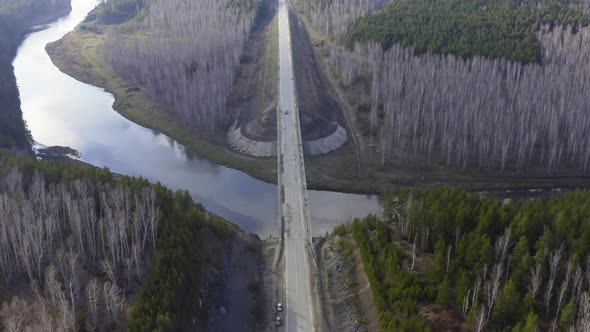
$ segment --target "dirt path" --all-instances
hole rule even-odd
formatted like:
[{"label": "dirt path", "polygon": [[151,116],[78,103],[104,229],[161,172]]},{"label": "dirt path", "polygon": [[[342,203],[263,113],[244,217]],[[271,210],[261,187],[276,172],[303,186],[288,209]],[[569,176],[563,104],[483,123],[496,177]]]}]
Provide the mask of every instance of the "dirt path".
[{"label": "dirt path", "polygon": [[373,302],[370,286],[362,265],[358,251],[349,237],[330,236],[328,239],[318,244],[319,266],[321,285],[321,299],[323,303],[326,326],[326,331],[380,331],[379,317]]},{"label": "dirt path", "polygon": [[328,136],[336,129],[332,122],[344,125],[343,115],[331,84],[324,74],[314,48],[312,40],[305,25],[296,14],[294,10],[289,10],[289,16],[291,29],[295,83],[295,88],[301,120],[302,140],[309,141]]},{"label": "dirt path", "polygon": [[276,310],[276,303],[284,296],[283,281],[283,276],[281,272],[284,270],[280,261],[278,266],[275,266],[275,252],[279,250],[279,243],[278,239],[273,237],[274,238],[268,238],[263,241],[262,248],[263,265],[262,270],[263,280],[262,284],[263,290],[263,299],[258,305],[263,308],[263,313],[258,325],[258,331],[276,331],[280,330],[275,326],[275,320],[277,315]]},{"label": "dirt path", "polygon": [[267,142],[276,141],[276,112],[278,89],[278,42],[276,10],[277,0],[266,0],[263,4],[258,22],[250,37],[240,58],[240,66],[233,84],[231,93],[226,104],[227,110],[231,116],[236,118],[236,127],[241,127],[243,135],[249,139]]},{"label": "dirt path", "polygon": [[240,233],[235,235],[231,242],[233,246],[226,251],[223,257],[223,268],[220,278],[217,305],[209,312],[209,331],[236,331],[252,329],[256,329],[257,323],[262,313],[262,308],[257,305],[263,295],[262,290],[262,271],[261,267],[262,259],[259,255],[262,243],[256,236]]},{"label": "dirt path", "polygon": [[357,133],[353,124],[356,120],[352,107],[347,103],[342,90],[337,85],[332,83],[337,81],[328,69],[322,58],[318,53],[322,47],[318,46],[318,50],[314,45],[323,45],[326,41],[318,36],[316,32],[312,29],[306,17],[299,12],[298,8],[299,4],[294,0],[295,7],[291,14],[297,18],[297,24],[301,26],[300,30],[306,31],[302,37],[310,41],[305,45],[309,47],[308,53],[311,53],[311,55],[317,75],[323,79],[323,84],[336,104],[336,109],[340,111],[340,118],[345,124],[348,131],[348,137],[354,147],[356,160],[357,174],[359,178],[366,176],[366,168],[363,162],[364,151],[359,144]]}]

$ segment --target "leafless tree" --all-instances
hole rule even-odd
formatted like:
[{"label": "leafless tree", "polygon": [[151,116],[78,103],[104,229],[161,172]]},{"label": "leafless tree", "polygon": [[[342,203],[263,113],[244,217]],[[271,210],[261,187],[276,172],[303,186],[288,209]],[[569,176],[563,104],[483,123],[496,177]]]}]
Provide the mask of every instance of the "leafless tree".
[{"label": "leafless tree", "polygon": [[456,57],[428,54],[416,56],[413,50],[394,45],[379,58],[371,55],[376,48],[374,44],[356,45],[352,53],[335,45],[331,47],[330,56],[332,67],[346,86],[362,75],[372,77],[374,72],[379,74],[379,84],[370,84],[379,91],[370,91],[383,105],[384,118],[379,127],[384,164],[392,160],[413,161],[416,157],[461,168],[470,167],[519,170],[535,169],[553,172],[561,168],[575,168],[584,173],[590,170],[590,117],[586,116],[586,106],[590,101],[587,91],[590,87],[590,28],[581,28],[576,31],[570,27],[557,26],[552,29],[543,26],[538,34],[544,51],[542,64],[523,65],[500,59],[493,60],[477,57],[464,60]]},{"label": "leafless tree", "polygon": [[472,293],[471,304],[477,303],[476,302],[477,298],[478,299],[480,287],[481,287],[482,279],[478,276],[475,281],[474,284],[473,292]]},{"label": "leafless tree", "polygon": [[494,265],[491,271],[489,280],[485,284],[486,295],[487,303],[487,312],[486,321],[489,320],[490,315],[497,298],[499,291],[501,287],[501,277],[503,274],[503,267],[499,262]]},{"label": "leafless tree", "polygon": [[484,305],[482,305],[477,312],[476,319],[476,331],[479,332],[483,331],[485,327],[487,324],[487,316],[486,312],[489,312],[489,309],[486,309]]},{"label": "leafless tree", "polygon": [[567,263],[566,266],[565,276],[564,278],[558,294],[557,301],[557,309],[556,307],[555,317],[552,324],[552,330],[555,330],[557,325],[557,320],[558,320],[562,302],[566,294],[567,289],[568,289],[571,276],[571,273],[573,269],[573,265],[570,259]]},{"label": "leafless tree", "polygon": [[8,194],[13,195],[19,193],[22,189],[22,175],[19,171],[17,167],[13,167],[9,173],[4,177],[2,182],[3,184],[3,188]]},{"label": "leafless tree", "polygon": [[558,267],[563,254],[563,246],[559,246],[561,247],[549,254],[549,271],[550,273],[545,292],[544,296],[546,309],[547,311],[547,316],[549,313],[549,307],[553,294],[553,289]]},{"label": "leafless tree", "polygon": [[140,280],[142,279],[141,265],[140,250],[140,245],[136,243],[135,242],[132,246],[132,252],[133,256],[132,256],[134,267],[135,265],[135,271],[137,279]]},{"label": "leafless tree", "polygon": [[54,266],[50,264],[45,274],[45,288],[49,295],[51,303],[58,309],[60,317],[59,324],[60,328],[65,331],[73,331],[75,327],[75,314],[70,306],[66,293],[62,289],[62,284],[58,281],[56,270]]},{"label": "leafless tree", "polygon": [[86,287],[86,294],[88,301],[88,310],[90,314],[91,322],[93,326],[97,326],[98,322],[100,303],[100,291],[98,281],[95,279],[91,279],[88,283]]},{"label": "leafless tree", "polygon": [[581,296],[580,305],[578,311],[577,327],[577,331],[590,331],[590,297],[587,292],[583,292]]},{"label": "leafless tree", "polygon": [[[116,284],[122,273],[126,272],[128,286],[133,277],[141,278],[142,258],[146,250],[156,249],[152,242],[157,240],[159,213],[155,191],[149,186],[133,193],[127,186],[117,184],[101,185],[82,180],[65,181],[55,184],[48,184],[39,172],[35,172],[29,181],[23,181],[23,175],[15,168],[4,174],[0,174],[0,270],[4,286],[9,286],[20,277],[27,276],[37,299],[29,305],[36,307],[34,322],[26,324],[28,328],[47,331],[60,330],[68,331],[75,329],[75,319],[82,306],[86,306],[96,324],[99,311],[99,293],[109,295],[109,315],[114,318],[119,314],[124,298],[123,293]],[[111,282],[106,288],[88,280],[82,264],[89,266],[93,269],[102,268]],[[39,286],[38,280],[44,280],[42,291]],[[19,326],[14,319],[11,326]]]},{"label": "leafless tree", "polygon": [[124,297],[120,289],[116,285],[109,282],[103,283],[103,297],[105,306],[105,310],[108,316],[111,321],[115,321],[117,320],[121,310],[123,309],[124,301]]},{"label": "leafless tree", "polygon": [[111,283],[116,284],[117,280],[117,278],[115,274],[115,270],[113,269],[113,265],[108,259],[104,259],[106,260],[101,261],[100,266],[101,270],[105,273],[111,282]]},{"label": "leafless tree", "polygon": [[78,309],[80,296],[81,287],[80,280],[80,268],[77,254],[69,251],[66,255],[66,265],[64,269],[66,273],[62,276],[64,283],[67,295],[69,298],[69,305],[72,312],[76,313]]},{"label": "leafless tree", "polygon": [[32,285],[33,292],[35,295],[39,308],[38,321],[39,319],[38,329],[49,332],[54,332],[56,328],[55,329],[55,324],[53,316],[50,312],[47,300],[43,295],[39,286],[39,284],[36,280]]},{"label": "leafless tree", "polygon": [[583,284],[583,271],[582,269],[578,264],[573,275],[571,294],[571,295],[574,299],[574,308],[578,307]]},{"label": "leafless tree", "polygon": [[507,228],[504,233],[504,234],[498,237],[496,241],[495,247],[496,261],[498,263],[502,266],[507,262],[506,257],[511,244],[510,240],[511,232],[510,228]]},{"label": "leafless tree", "polygon": [[529,290],[531,293],[533,300],[536,298],[542,282],[541,268],[541,264],[537,263],[534,267],[531,268],[529,280],[530,281],[529,286]]},{"label": "leafless tree", "polygon": [[[245,43],[253,26],[256,11],[247,6],[240,6],[233,0],[153,0],[148,3],[145,18],[135,27],[126,26],[120,29],[110,29],[103,51],[108,61],[117,73],[130,81],[143,87],[152,99],[160,104],[177,119],[199,132],[206,132],[228,125],[229,115],[225,113],[225,105],[229,94]],[[137,29],[132,33],[125,33],[130,29]]]},{"label": "leafless tree", "polygon": [[464,297],[463,296],[462,305],[461,316],[464,320],[466,317],[470,307],[470,302],[469,302],[471,291],[470,289]]},{"label": "leafless tree", "polygon": [[4,303],[0,312],[2,319],[3,326],[5,331],[10,332],[19,332],[24,331],[25,326],[25,322],[28,310],[28,306],[24,300],[18,297],[13,297],[11,301]]}]

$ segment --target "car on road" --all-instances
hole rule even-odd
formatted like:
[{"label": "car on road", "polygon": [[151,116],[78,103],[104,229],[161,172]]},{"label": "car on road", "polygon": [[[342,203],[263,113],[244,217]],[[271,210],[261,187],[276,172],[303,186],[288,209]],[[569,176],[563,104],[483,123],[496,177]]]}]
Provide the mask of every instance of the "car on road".
[{"label": "car on road", "polygon": [[282,320],[280,316],[277,316],[275,324],[277,325],[275,326],[281,326],[282,324]]},{"label": "car on road", "polygon": [[283,308],[282,303],[278,302],[276,308],[277,312],[282,312],[283,310]]}]

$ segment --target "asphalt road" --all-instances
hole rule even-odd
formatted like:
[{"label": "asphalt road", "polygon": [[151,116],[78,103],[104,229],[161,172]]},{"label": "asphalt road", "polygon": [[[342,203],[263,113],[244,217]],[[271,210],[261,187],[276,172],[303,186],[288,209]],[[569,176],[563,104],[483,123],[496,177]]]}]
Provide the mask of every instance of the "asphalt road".
[{"label": "asphalt road", "polygon": [[295,95],[289,19],[285,0],[279,0],[278,14],[279,26],[279,61],[280,106],[278,112],[279,151],[278,155],[280,166],[279,182],[284,188],[284,200],[280,207],[279,211],[284,219],[284,252],[285,272],[284,329],[288,331],[314,331],[313,305],[311,291],[310,254],[308,250],[308,242],[310,232],[309,215],[307,204],[307,194],[300,127]]}]

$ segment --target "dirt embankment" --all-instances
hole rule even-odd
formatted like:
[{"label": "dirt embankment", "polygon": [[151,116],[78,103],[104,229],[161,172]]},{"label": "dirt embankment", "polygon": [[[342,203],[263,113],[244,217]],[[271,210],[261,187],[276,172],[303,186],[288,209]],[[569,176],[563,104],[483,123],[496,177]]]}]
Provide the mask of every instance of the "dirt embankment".
[{"label": "dirt embankment", "polygon": [[200,288],[198,300],[191,316],[179,317],[181,331],[274,331],[274,314],[272,307],[276,300],[274,295],[276,284],[276,276],[269,272],[274,268],[272,263],[278,242],[273,239],[262,240],[257,236],[238,229],[230,233],[227,237],[219,238],[212,234],[206,235],[205,250],[200,254],[205,266],[203,272],[203,283]]},{"label": "dirt embankment", "polygon": [[320,297],[322,302],[325,325],[327,331],[379,331],[380,327],[378,313],[374,305],[368,279],[364,271],[359,252],[350,236],[341,237],[333,235],[316,243],[316,251],[318,255],[320,282]]},{"label": "dirt embankment", "polygon": [[242,129],[242,134],[248,139],[260,141],[276,141],[276,111],[278,96],[278,30],[276,12],[277,0],[269,0],[263,2],[255,29],[253,30],[240,59],[240,64],[226,107],[231,116],[236,119],[235,126]]},{"label": "dirt embankment", "polygon": [[292,41],[294,74],[295,74],[295,86],[301,121],[302,136],[303,140],[313,140],[325,137],[333,133],[336,129],[335,122],[344,127],[341,110],[336,98],[334,90],[331,84],[324,75],[314,50],[314,46],[305,26],[291,10],[289,16]]},{"label": "dirt embankment", "polygon": [[279,240],[275,237],[262,240],[253,234],[237,233],[224,244],[228,245],[220,249],[219,253],[221,262],[217,269],[209,270],[209,288],[214,290],[209,299],[209,311],[207,317],[208,324],[204,326],[194,325],[192,330],[227,331],[278,331],[275,322],[277,316],[276,305],[284,294],[283,284],[282,265],[275,265],[275,254],[279,249]]},{"label": "dirt embankment", "polygon": [[[262,302],[258,303],[258,306],[263,309],[258,331],[279,331],[280,328],[276,328],[275,321],[277,316],[276,305],[284,296],[284,276],[283,274],[284,268],[282,260],[276,261],[276,255],[281,255],[279,239],[275,237],[264,239],[262,244],[263,274],[263,278],[262,287],[264,296]],[[284,315],[280,316],[284,319]]]},{"label": "dirt embankment", "polygon": [[[236,127],[241,127],[243,135],[249,139],[264,141],[276,141],[276,108],[278,104],[278,77],[279,73],[278,56],[278,31],[275,0],[266,2],[261,12],[261,20],[253,32],[241,58],[240,67],[227,106],[228,112],[237,118]],[[315,55],[312,42],[304,26],[294,14],[290,13],[293,59],[298,105],[301,115],[302,135],[304,140],[314,140],[328,136],[336,130],[336,123],[343,124],[340,108],[334,96],[334,92],[329,82],[324,76]]]},{"label": "dirt embankment", "polygon": [[[365,272],[360,253],[349,231],[342,235],[333,234],[326,238],[318,240],[315,244],[318,255],[320,278],[321,299],[324,310],[324,319],[327,323],[326,330],[331,331],[381,331],[379,312],[375,306],[369,278]],[[431,303],[418,305],[419,314],[434,331],[467,331],[460,317],[457,312],[436,304]],[[432,255],[416,250],[415,270],[420,276],[424,274],[432,259]],[[407,257],[411,257],[413,248],[412,244],[394,235],[391,245],[397,246],[407,253]],[[410,269],[410,262],[404,262],[404,269]]]},{"label": "dirt embankment", "polygon": [[220,274],[215,278],[211,280],[212,287],[216,290],[216,304],[209,309],[208,325],[207,330],[219,331],[258,330],[263,322],[262,317],[263,309],[259,304],[263,299],[263,269],[262,243],[257,236],[243,233],[236,233],[231,241],[226,241],[229,245],[221,255],[221,267]]}]

